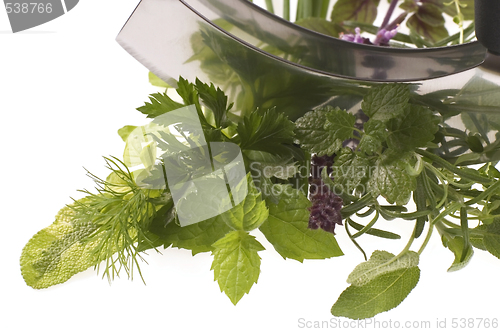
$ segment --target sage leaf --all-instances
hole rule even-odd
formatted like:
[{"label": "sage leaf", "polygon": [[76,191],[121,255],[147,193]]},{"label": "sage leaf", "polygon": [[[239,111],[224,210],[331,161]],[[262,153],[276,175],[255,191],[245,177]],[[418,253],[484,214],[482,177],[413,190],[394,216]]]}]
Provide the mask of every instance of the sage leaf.
[{"label": "sage leaf", "polygon": [[342,293],[331,309],[331,313],[335,316],[341,316],[353,319],[364,319],[373,317],[378,314],[394,308],[400,304],[409,294],[418,282],[420,275],[420,268],[415,267],[403,268],[382,274],[378,276],[362,286],[357,286],[351,285]]},{"label": "sage leaf", "polygon": [[410,251],[393,261],[394,255],[386,251],[376,250],[372,254],[369,260],[358,265],[355,268],[348,277],[347,282],[355,286],[362,286],[379,276],[386,273],[401,269],[414,267],[418,266],[419,260],[419,256],[416,252]]}]

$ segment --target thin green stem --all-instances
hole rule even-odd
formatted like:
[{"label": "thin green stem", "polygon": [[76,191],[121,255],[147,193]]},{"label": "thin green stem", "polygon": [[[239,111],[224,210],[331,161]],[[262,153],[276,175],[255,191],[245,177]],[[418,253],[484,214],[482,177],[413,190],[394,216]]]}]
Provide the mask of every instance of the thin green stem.
[{"label": "thin green stem", "polygon": [[302,17],[304,18],[308,18],[313,16],[313,5],[312,1],[314,0],[305,0],[303,1],[302,2]]},{"label": "thin green stem", "polygon": [[432,235],[433,231],[434,225],[433,225],[429,223],[429,228],[423,243],[422,244],[418,251],[418,253],[420,256],[427,245]]},{"label": "thin green stem", "polygon": [[265,1],[267,10],[271,13],[274,14],[274,10],[273,1],[271,0],[267,0]]},{"label": "thin green stem", "polygon": [[286,20],[290,21],[290,0],[284,0],[283,3],[283,18]]}]

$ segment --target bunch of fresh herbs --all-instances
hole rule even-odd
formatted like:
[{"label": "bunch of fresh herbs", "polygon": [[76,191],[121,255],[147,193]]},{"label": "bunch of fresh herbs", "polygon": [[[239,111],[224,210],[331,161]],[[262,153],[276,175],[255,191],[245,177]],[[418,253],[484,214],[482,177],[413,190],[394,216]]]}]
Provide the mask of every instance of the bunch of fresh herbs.
[{"label": "bunch of fresh herbs", "polygon": [[[356,112],[347,112],[354,104],[339,108],[339,104],[308,108],[308,100],[301,103],[290,102],[301,98],[289,88],[304,85],[291,80],[283,86],[289,99],[262,93],[268,99],[258,98],[257,88],[243,110],[228,102],[229,98],[219,87],[198,81],[189,82],[181,77],[177,83],[177,99],[166,93],[155,93],[139,111],[153,120],[184,107],[194,107],[206,141],[236,144],[242,152],[246,173],[247,195],[240,204],[210,219],[181,227],[165,172],[169,165],[156,152],[158,147],[167,155],[178,154],[180,141],[174,141],[168,129],[152,125],[123,127],[118,133],[126,143],[123,158],[104,158],[110,175],[104,180],[88,172],[96,184],[95,192],[83,190],[84,197],[60,210],[53,224],[38,232],[26,245],[21,256],[21,270],[26,283],[33,288],[44,288],[64,282],[77,273],[92,267],[102,268],[110,280],[124,271],[131,278],[135,270],[140,274],[141,253],[148,249],[173,247],[191,250],[193,254],[210,251],[213,256],[212,270],[221,289],[235,305],[260,277],[260,251],[265,249],[251,233],[259,230],[282,257],[296,260],[332,258],[343,254],[335,238],[335,232],[345,232],[365,258],[346,279],[350,285],[332,306],[332,314],[357,319],[372,317],[399,305],[417,284],[420,276],[419,259],[434,232],[438,232],[444,246],[455,255],[448,271],[455,271],[467,266],[475,249],[486,250],[500,259],[500,173],[495,166],[500,158],[500,116],[490,111],[499,108],[498,85],[476,77],[460,89],[447,89],[425,94],[418,94],[418,84],[342,84],[320,92],[321,98],[328,93],[351,96],[355,103],[362,101]],[[447,5],[440,1],[406,1],[401,5],[411,33],[405,37],[419,47],[453,43],[457,36],[445,37],[440,24],[443,13],[451,14],[452,4],[459,24],[471,14],[457,0]],[[330,1],[304,1],[299,1],[298,23],[340,26],[346,34],[349,27],[361,27],[366,31],[381,31],[384,27],[373,27],[378,1],[337,1],[333,9],[340,21],[326,21],[325,10]],[[374,227],[379,219],[413,222],[414,227],[402,252],[373,251],[368,259],[359,239],[368,235],[390,240],[400,239],[401,235]],[[267,71],[256,64],[251,71],[238,73],[248,86],[257,86],[254,76]],[[196,173],[197,160],[186,153],[180,164]],[[389,25],[397,0],[392,2],[384,23]],[[145,133],[141,144],[134,144],[135,130]],[[161,187],[151,189],[143,185],[160,180],[164,183]],[[219,41],[204,35],[208,49]],[[459,114],[463,126],[449,125]],[[418,248],[413,241],[421,236],[424,240]],[[342,11],[360,14],[342,16]],[[217,63],[222,69],[231,63]],[[465,28],[457,38],[467,35]]]}]

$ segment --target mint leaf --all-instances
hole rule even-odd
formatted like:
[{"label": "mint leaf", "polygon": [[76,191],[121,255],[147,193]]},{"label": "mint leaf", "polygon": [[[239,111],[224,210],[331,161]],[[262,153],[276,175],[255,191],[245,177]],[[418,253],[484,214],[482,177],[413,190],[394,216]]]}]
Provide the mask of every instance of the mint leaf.
[{"label": "mint leaf", "polygon": [[305,259],[322,259],[344,255],[336,242],[335,236],[331,233],[320,230],[313,230],[308,228],[309,217],[310,213],[308,209],[311,205],[310,201],[298,190],[286,185],[275,185],[280,192],[280,200],[278,204],[268,203],[269,209],[269,218],[259,228],[278,253],[284,258],[294,259],[301,262]]},{"label": "mint leaf", "polygon": [[388,121],[387,125],[389,132],[387,139],[387,144],[389,148],[405,152],[410,151],[418,147],[422,147],[434,139],[434,135],[438,130],[439,117],[434,115],[430,110],[424,107],[415,105],[408,105],[400,116],[389,121]]},{"label": "mint leaf", "polygon": [[408,174],[406,169],[407,165],[405,161],[400,159],[392,159],[386,160],[387,156],[383,156],[378,159],[371,171],[371,176],[367,183],[368,189],[374,198],[381,194],[390,204],[404,205],[408,203],[412,192],[416,187],[416,179]]},{"label": "mint leaf", "polygon": [[367,154],[372,154],[379,150],[383,143],[386,139],[388,134],[384,122],[378,120],[370,119],[364,125],[364,134],[362,137],[357,148]]},{"label": "mint leaf", "polygon": [[220,88],[216,88],[212,82],[210,85],[203,83],[198,79],[196,79],[196,84],[195,86],[198,92],[198,94],[202,102],[213,112],[215,123],[216,128],[226,127],[228,125],[227,112],[232,108],[233,104],[228,105],[228,97]]},{"label": "mint leaf", "polygon": [[343,192],[350,193],[360,185],[366,182],[369,176],[370,168],[371,164],[369,160],[356,154],[349,148],[344,148],[335,157],[330,176],[333,177],[333,181],[337,189],[341,189]]},{"label": "mint leaf", "polygon": [[[225,223],[234,230],[242,230],[249,231],[259,227],[263,223],[267,220],[269,213],[266,203],[262,200],[262,196],[255,186],[249,172],[246,178],[247,190],[247,194],[242,201],[231,209],[224,212],[219,215]],[[239,188],[245,181],[241,181],[238,185],[232,192],[244,192]]]},{"label": "mint leaf", "polygon": [[338,38],[340,34],[343,30],[341,26],[338,24],[323,18],[315,17],[309,17],[298,20],[295,24],[316,32],[333,37]]},{"label": "mint leaf", "polygon": [[232,231],[223,238],[213,244],[214,249],[213,253],[214,259],[210,270],[214,270],[214,276],[218,283],[221,290],[228,296],[232,303],[236,305],[239,300],[244,296],[244,294],[249,292],[254,283],[257,283],[260,272],[260,257],[257,252],[265,249],[254,237],[243,231]]},{"label": "mint leaf", "polygon": [[449,240],[443,237],[443,244],[453,252],[455,258],[451,266],[449,267],[448,272],[458,271],[468,265],[469,262],[473,255],[473,250],[471,246],[468,247],[467,252],[464,258],[462,259],[463,250],[464,246],[464,242],[463,237],[458,236]]},{"label": "mint leaf", "polygon": [[171,243],[173,247],[191,250],[193,256],[201,252],[206,252],[214,250],[213,243],[222,238],[232,230],[221,218],[222,217],[218,216],[201,222],[182,227],[181,227],[174,222],[169,223],[162,232],[165,236],[161,238],[167,243]]},{"label": "mint leaf", "polygon": [[330,131],[330,137],[335,140],[339,140],[343,142],[345,140],[353,137],[354,125],[356,121],[356,116],[338,108],[330,110],[326,116],[327,121],[324,125],[325,129]]},{"label": "mint leaf", "polygon": [[247,150],[243,153],[250,159],[249,165],[250,169],[256,173],[258,173],[252,176],[263,176],[267,178],[276,177],[276,178],[285,180],[294,176],[298,171],[298,167],[295,162],[291,162],[293,158],[289,157],[284,158],[267,152],[251,150]]},{"label": "mint leaf", "polygon": [[323,155],[332,155],[340,149],[342,148],[342,141],[335,139],[333,132],[324,128],[324,126],[327,120],[327,116],[334,108],[327,106],[327,107],[309,112],[295,122],[296,128],[295,130],[297,142],[299,142],[302,148],[312,154]]},{"label": "mint leaf", "polygon": [[240,146],[242,150],[257,150],[282,155],[293,150],[294,129],[295,127],[294,123],[287,118],[283,113],[280,113],[274,108],[266,110],[256,110],[249,116],[243,118],[242,122],[238,123],[237,130],[240,140]]},{"label": "mint leaf", "polygon": [[66,206],[59,211],[56,216],[53,224],[41,230],[30,239],[23,249],[20,260],[21,268],[21,272],[26,283],[30,286],[36,289],[46,288],[50,286],[65,282],[75,274],[83,271],[99,263],[98,258],[94,251],[100,239],[96,234],[91,242],[85,240],[96,231],[98,227],[91,222],[78,222],[73,219],[75,213],[72,207]]},{"label": "mint leaf", "polygon": [[364,23],[372,24],[376,18],[377,14],[377,8],[380,0],[336,0],[331,16],[331,20],[334,22],[353,21]]},{"label": "mint leaf", "polygon": [[150,95],[149,99],[150,103],[146,102],[144,106],[137,108],[137,110],[144,114],[149,118],[154,118],[158,116],[179,108],[184,107],[184,105],[176,102],[171,99],[166,93],[155,93]]},{"label": "mint leaf", "polygon": [[402,256],[391,262],[390,261],[396,256],[386,251],[375,250],[372,254],[369,260],[358,265],[355,268],[348,277],[347,282],[355,286],[361,286],[366,284],[380,275],[404,268],[405,269],[418,266],[419,260],[419,256],[417,253],[410,251],[406,253]]},{"label": "mint leaf", "polygon": [[352,285],[343,292],[331,309],[331,313],[335,316],[341,316],[353,319],[363,319],[372,317],[382,312],[384,312],[396,307],[406,298],[418,282],[420,275],[420,269],[415,266],[404,268],[399,269],[379,275],[362,286],[356,286]]},{"label": "mint leaf", "polygon": [[385,122],[402,114],[404,109],[408,103],[410,96],[410,88],[408,84],[394,83],[389,84],[384,84],[372,87],[364,98],[361,106],[364,113],[369,116],[373,120],[377,120]]}]

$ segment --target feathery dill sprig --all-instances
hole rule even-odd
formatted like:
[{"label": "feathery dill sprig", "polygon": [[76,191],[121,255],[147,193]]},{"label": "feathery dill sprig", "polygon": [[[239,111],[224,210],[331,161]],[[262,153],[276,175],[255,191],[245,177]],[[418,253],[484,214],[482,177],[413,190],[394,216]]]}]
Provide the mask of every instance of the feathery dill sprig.
[{"label": "feathery dill sprig", "polygon": [[88,176],[95,182],[97,193],[93,193],[87,190],[79,190],[88,195],[83,202],[75,201],[75,214],[74,221],[79,222],[86,222],[90,221],[97,226],[96,231],[85,240],[88,241],[95,241],[95,254],[98,259],[96,269],[99,274],[100,262],[104,262],[104,275],[111,281],[123,269],[129,278],[133,279],[134,266],[144,282],[138,261],[145,261],[140,254],[138,243],[151,242],[147,235],[148,228],[156,213],[156,207],[150,200],[159,196],[159,191],[143,189],[137,186],[132,174],[126,165],[115,157],[105,158],[106,166],[112,173],[104,180],[88,171]]}]

